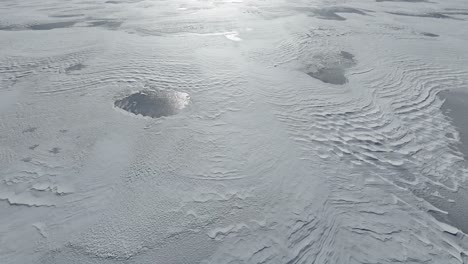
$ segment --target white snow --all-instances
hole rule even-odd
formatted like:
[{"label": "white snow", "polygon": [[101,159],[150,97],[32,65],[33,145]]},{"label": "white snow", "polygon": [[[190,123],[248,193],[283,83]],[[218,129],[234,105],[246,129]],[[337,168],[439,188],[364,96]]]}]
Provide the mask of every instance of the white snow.
[{"label": "white snow", "polygon": [[[461,132],[441,110],[439,91],[468,88],[468,4],[464,0],[434,1],[375,1],[371,0],[315,1],[191,1],[185,0],[59,1],[5,0],[0,3],[0,262],[5,264],[40,263],[445,263],[468,263],[468,241],[462,228],[450,222],[450,204],[462,203],[453,193],[466,191],[467,163],[457,146]],[[115,101],[136,92],[151,89],[166,91],[176,95],[178,114],[156,118],[142,118],[113,107]],[[333,83],[333,77],[345,81]]]}]

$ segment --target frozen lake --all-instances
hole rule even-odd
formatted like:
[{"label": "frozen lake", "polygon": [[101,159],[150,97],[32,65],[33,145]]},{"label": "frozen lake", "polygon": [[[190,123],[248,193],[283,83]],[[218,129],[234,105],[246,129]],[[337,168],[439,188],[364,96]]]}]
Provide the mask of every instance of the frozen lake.
[{"label": "frozen lake", "polygon": [[178,263],[318,263],[342,264],[363,263],[468,263],[468,22],[467,0],[230,0],[136,0],[66,1],[0,0],[0,264],[49,263]]}]

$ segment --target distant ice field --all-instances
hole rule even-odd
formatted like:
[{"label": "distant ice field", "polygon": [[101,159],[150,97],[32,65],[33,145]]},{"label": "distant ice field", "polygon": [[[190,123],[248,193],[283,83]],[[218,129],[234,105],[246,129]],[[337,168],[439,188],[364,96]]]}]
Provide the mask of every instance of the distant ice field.
[{"label": "distant ice field", "polygon": [[325,263],[336,264],[371,263],[468,263],[468,3],[464,0],[310,0],[306,1],[268,0],[199,1],[195,0],[60,1],[0,0],[0,264],[41,263],[214,263]]}]

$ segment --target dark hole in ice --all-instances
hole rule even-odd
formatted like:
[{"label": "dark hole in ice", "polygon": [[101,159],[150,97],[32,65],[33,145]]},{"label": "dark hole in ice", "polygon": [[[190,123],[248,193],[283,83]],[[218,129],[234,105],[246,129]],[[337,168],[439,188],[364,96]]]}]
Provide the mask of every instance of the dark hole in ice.
[{"label": "dark hole in ice", "polygon": [[60,28],[67,28],[72,26],[76,24],[78,22],[74,21],[70,21],[66,22],[58,22],[42,24],[32,25],[28,27],[29,29],[34,30],[50,30]]},{"label": "dark hole in ice", "polygon": [[180,112],[189,102],[189,97],[186,93],[170,91],[153,91],[145,90],[130,95],[122,99],[115,101],[114,106],[136,115],[140,115],[156,118],[174,115]]},{"label": "dark hole in ice", "polygon": [[365,15],[367,14],[363,11],[358,9],[347,7],[331,7],[327,8],[317,9],[313,11],[316,16],[321,19],[343,21],[347,19],[341,16],[337,14],[340,13],[352,13],[361,15]]},{"label": "dark hole in ice", "polygon": [[439,35],[431,33],[425,32],[423,32],[422,35],[430,37],[439,37]]}]

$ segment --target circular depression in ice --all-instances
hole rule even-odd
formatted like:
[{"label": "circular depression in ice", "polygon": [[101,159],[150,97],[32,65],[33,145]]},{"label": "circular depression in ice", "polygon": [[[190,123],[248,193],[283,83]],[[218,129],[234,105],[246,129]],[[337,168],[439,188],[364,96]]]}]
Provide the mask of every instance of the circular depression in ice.
[{"label": "circular depression in ice", "polygon": [[129,95],[114,102],[114,106],[136,115],[149,116],[147,117],[158,118],[164,116],[170,116],[178,113],[188,105],[190,98],[187,93],[172,91],[160,91],[144,90]]},{"label": "circular depression in ice", "polygon": [[350,53],[345,51],[341,51],[336,57],[336,61],[325,61],[324,64],[325,66],[318,68],[314,71],[308,72],[307,74],[312,77],[326,83],[337,85],[342,85],[348,82],[348,80],[345,74],[347,69],[352,67],[356,65],[356,61],[354,59],[354,55]]}]

